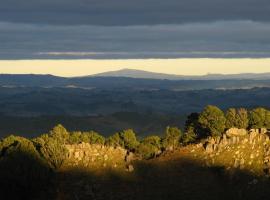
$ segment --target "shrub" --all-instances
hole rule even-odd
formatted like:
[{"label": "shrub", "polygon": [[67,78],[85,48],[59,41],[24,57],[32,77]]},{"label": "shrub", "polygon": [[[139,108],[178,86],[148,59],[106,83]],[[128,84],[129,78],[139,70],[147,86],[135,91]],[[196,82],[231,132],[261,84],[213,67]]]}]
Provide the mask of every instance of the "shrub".
[{"label": "shrub", "polygon": [[98,144],[103,145],[105,142],[105,138],[99,134],[93,131],[89,131],[91,132],[83,132],[81,135],[81,142],[84,142],[92,144]]},{"label": "shrub", "polygon": [[135,150],[138,145],[139,145],[139,142],[137,141],[135,132],[131,129],[127,129],[129,130],[125,130],[120,133],[120,137],[122,140],[124,144],[124,147],[129,150],[131,151]]},{"label": "shrub", "polygon": [[263,108],[257,108],[252,110],[251,110],[249,114],[249,127],[252,128],[270,128],[270,111],[267,110]]},{"label": "shrub", "polygon": [[137,140],[136,135],[132,129],[127,129],[129,130],[125,130],[119,133],[116,133],[108,138],[106,141],[106,145],[116,147],[122,147],[128,149],[126,150],[134,151],[139,144],[139,142]]},{"label": "shrub", "polygon": [[144,138],[142,142],[144,144],[148,144],[152,145],[158,149],[162,148],[161,147],[161,138],[158,136],[148,136]]},{"label": "shrub", "polygon": [[198,122],[200,123],[201,127],[205,129],[211,136],[221,136],[225,129],[225,125],[226,119],[222,110],[221,111],[218,107],[209,105],[210,106],[205,107],[203,111],[199,116],[199,118]]},{"label": "shrub", "polygon": [[50,137],[51,137],[55,140],[56,140],[61,143],[66,143],[66,142],[69,138],[69,132],[60,124],[59,124],[53,128],[49,133]]},{"label": "shrub", "polygon": [[183,136],[181,130],[179,128],[175,127],[169,127],[169,125],[166,129],[165,136],[163,140],[163,145],[165,148],[169,148],[174,149],[179,145],[181,137]]},{"label": "shrub", "polygon": [[235,127],[236,128],[243,129],[247,129],[249,123],[248,114],[247,110],[243,108],[238,109],[232,108],[231,108],[227,110],[226,115],[226,127],[227,129]]},{"label": "shrub", "polygon": [[197,135],[195,132],[193,127],[189,127],[186,131],[187,132],[183,135],[183,139],[182,140],[184,144],[188,144],[192,143],[196,141],[198,136]]},{"label": "shrub", "polygon": [[106,143],[106,145],[116,147],[124,147],[124,142],[120,136],[120,135],[119,133],[115,133],[115,134],[107,138]]},{"label": "shrub", "polygon": [[40,191],[44,190],[48,190],[48,186],[52,186],[53,175],[54,175],[47,164],[44,159],[41,158],[38,152],[35,147],[31,141],[25,138],[13,136],[9,136],[0,142],[0,186],[1,196],[7,199],[17,199],[18,197],[21,199],[33,199],[39,196]]},{"label": "shrub", "polygon": [[70,133],[70,135],[68,139],[68,143],[71,144],[79,144],[81,141],[81,134],[83,134],[79,131],[74,132]]},{"label": "shrub", "polygon": [[147,136],[149,137],[145,137],[142,141],[137,147],[136,149],[136,153],[140,155],[143,159],[149,159],[155,157],[158,151],[160,151],[161,147],[161,138],[158,136]]},{"label": "shrub", "polygon": [[33,140],[36,147],[39,152],[43,158],[45,158],[48,163],[50,167],[56,170],[61,167],[65,160],[67,156],[67,150],[65,146],[65,143],[67,139],[66,137],[62,138],[59,136],[62,135],[66,136],[66,132],[59,132],[51,131],[49,135],[47,134],[42,135],[39,137]]},{"label": "shrub", "polygon": [[159,150],[160,149],[155,146],[149,143],[142,143],[137,146],[136,153],[140,155],[143,159],[149,159],[155,157],[156,154]]},{"label": "shrub", "polygon": [[189,114],[185,123],[185,132],[190,132],[191,130],[199,137],[204,137],[205,135],[205,131],[201,126],[198,120],[199,120],[199,113],[191,113],[190,116]]}]

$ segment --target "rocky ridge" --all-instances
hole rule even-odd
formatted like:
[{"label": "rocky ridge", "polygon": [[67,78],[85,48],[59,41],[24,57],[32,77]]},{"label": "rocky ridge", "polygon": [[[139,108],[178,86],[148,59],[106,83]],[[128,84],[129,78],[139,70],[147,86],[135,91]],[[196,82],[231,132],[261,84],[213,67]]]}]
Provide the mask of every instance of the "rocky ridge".
[{"label": "rocky ridge", "polygon": [[265,129],[252,129],[248,131],[243,129],[238,129],[234,128],[229,130],[220,137],[210,137],[205,141],[196,145],[194,145],[191,151],[194,157],[200,158],[204,160],[205,165],[211,167],[217,166],[221,166],[226,168],[226,170],[232,170],[237,169],[244,170],[250,173],[258,175],[266,176],[270,176],[270,142],[267,130]]},{"label": "rocky ridge", "polygon": [[125,168],[129,171],[133,171],[133,165],[132,167],[131,162],[133,159],[133,154],[127,151],[127,150],[120,147],[111,147],[103,145],[85,143],[83,142],[84,143],[70,145],[66,145],[68,152],[67,160],[65,162],[66,166],[70,166],[72,167],[79,166],[83,167],[92,168],[93,169],[102,167],[103,168]]}]

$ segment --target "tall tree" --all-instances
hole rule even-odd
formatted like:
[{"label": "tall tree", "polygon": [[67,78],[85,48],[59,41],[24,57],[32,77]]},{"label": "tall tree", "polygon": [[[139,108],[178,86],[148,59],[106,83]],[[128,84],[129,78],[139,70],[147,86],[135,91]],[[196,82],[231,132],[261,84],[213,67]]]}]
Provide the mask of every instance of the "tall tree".
[{"label": "tall tree", "polygon": [[248,111],[246,109],[242,108],[239,109],[231,108],[227,110],[226,115],[226,127],[227,129],[235,127],[236,128],[242,129],[246,129],[248,126],[249,121],[248,116]]},{"label": "tall tree", "polygon": [[202,128],[206,129],[209,135],[214,136],[222,136],[220,135],[224,132],[225,128],[226,119],[222,110],[215,106],[209,105],[205,107],[203,111],[200,115],[198,120]]},{"label": "tall tree", "polygon": [[249,127],[252,128],[270,128],[270,111],[269,111],[264,108],[259,107],[261,108],[257,108],[250,111],[249,116]]}]

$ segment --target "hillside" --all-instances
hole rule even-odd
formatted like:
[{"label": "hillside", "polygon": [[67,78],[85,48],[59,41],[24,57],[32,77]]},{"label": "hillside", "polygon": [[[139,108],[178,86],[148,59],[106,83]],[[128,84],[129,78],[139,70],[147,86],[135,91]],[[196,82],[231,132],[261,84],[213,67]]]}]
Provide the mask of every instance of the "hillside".
[{"label": "hillside", "polygon": [[167,126],[161,135],[151,134],[144,136],[137,135],[132,128],[121,130],[106,136],[90,129],[86,130],[68,130],[59,123],[46,133],[33,138],[27,138],[11,135],[0,140],[0,193],[6,199],[59,199],[63,200],[76,199],[93,199],[102,200],[106,199],[119,200],[129,199],[133,200],[168,199],[212,200],[217,199],[225,200],[232,199],[236,200],[265,199],[270,195],[269,189],[270,183],[269,179],[270,173],[270,141],[269,137],[270,117],[270,110],[260,107],[248,110],[243,108],[231,108],[224,112],[216,106],[208,105],[199,113],[193,113],[189,115],[182,130],[175,126]]},{"label": "hillside", "polygon": [[[112,167],[112,170],[101,172],[97,169],[93,171],[89,174],[88,167],[80,169],[80,173],[77,171],[70,171],[63,169],[64,178],[60,180],[63,184],[61,189],[60,196],[68,199],[74,197],[81,199],[93,198],[98,199],[161,199],[167,198],[174,199],[202,199],[206,200],[215,199],[222,199],[226,200],[231,199],[266,199],[270,193],[268,189],[270,183],[268,179],[270,166],[269,163],[269,138],[266,134],[257,132],[253,129],[249,134],[243,135],[237,135],[239,130],[234,129],[235,136],[230,136],[224,134],[222,138],[208,138],[208,140],[200,143],[180,148],[172,152],[166,152],[159,157],[148,161],[133,160],[134,172],[126,172],[120,167]],[[66,179],[67,174],[71,176],[71,180]],[[73,190],[73,193],[66,192]],[[74,187],[77,192],[74,193]]]}]

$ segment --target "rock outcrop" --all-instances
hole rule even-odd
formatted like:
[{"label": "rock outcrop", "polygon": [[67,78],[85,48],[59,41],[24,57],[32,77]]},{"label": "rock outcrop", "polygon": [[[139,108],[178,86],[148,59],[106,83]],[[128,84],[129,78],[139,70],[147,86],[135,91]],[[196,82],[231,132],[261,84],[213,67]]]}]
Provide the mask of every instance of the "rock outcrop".
[{"label": "rock outcrop", "polygon": [[193,149],[192,153],[197,155],[200,154],[199,149],[203,149],[201,154],[207,166],[224,166],[227,170],[234,169],[243,169],[248,171],[251,173],[255,173],[261,175],[270,176],[270,143],[269,136],[266,134],[268,130],[260,129],[261,130],[253,129],[248,132],[240,129],[238,130],[232,129],[221,137],[211,137],[207,139],[204,144],[198,145]]},{"label": "rock outcrop", "polygon": [[247,135],[247,130],[245,129],[231,128],[232,129],[228,129],[226,132],[226,135],[229,137],[235,137],[233,136],[239,137]]},{"label": "rock outcrop", "polygon": [[127,154],[127,150],[124,149],[119,147],[115,148],[102,145],[94,145],[87,143],[80,143],[82,144],[66,145],[66,147],[68,151],[68,157],[65,163],[69,166],[79,166],[91,168],[98,168],[103,167],[116,168],[123,167],[125,168],[127,164],[126,160]]}]

